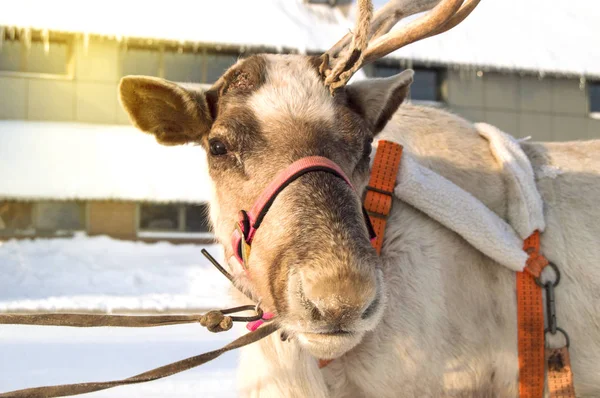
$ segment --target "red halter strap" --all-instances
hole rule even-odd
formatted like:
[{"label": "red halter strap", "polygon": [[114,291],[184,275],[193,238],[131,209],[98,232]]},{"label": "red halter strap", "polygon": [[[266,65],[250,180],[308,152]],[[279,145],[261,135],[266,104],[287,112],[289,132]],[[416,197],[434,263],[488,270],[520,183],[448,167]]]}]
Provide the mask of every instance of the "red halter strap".
[{"label": "red halter strap", "polygon": [[[348,185],[354,189],[350,181],[338,165],[329,159],[318,156],[312,156],[303,158],[293,163],[277,175],[273,181],[269,184],[256,201],[252,209],[248,212],[241,210],[239,214],[239,219],[235,229],[232,235],[232,246],[234,254],[240,263],[247,267],[244,260],[257,230],[260,226],[266,214],[275,200],[278,194],[282,192],[287,186],[301,176],[310,172],[326,172],[334,175],[345,181]],[[375,234],[369,219],[364,210],[363,212],[371,240],[375,238]]]}]

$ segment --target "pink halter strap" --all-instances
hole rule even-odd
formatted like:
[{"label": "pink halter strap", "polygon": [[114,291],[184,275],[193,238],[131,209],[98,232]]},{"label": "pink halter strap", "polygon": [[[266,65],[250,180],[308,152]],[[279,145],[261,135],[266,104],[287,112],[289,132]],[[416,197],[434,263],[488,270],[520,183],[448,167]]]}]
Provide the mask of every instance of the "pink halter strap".
[{"label": "pink halter strap", "polygon": [[[344,180],[348,185],[354,189],[350,181],[338,165],[329,159],[318,156],[312,156],[303,158],[291,164],[287,168],[280,172],[261,194],[250,211],[240,210],[238,224],[232,235],[232,246],[235,257],[244,265],[244,262],[242,246],[244,242],[249,249],[256,232],[277,196],[281,192],[291,183],[304,174],[311,172],[328,172]],[[368,216],[363,211],[371,239],[373,239],[375,235]]]}]

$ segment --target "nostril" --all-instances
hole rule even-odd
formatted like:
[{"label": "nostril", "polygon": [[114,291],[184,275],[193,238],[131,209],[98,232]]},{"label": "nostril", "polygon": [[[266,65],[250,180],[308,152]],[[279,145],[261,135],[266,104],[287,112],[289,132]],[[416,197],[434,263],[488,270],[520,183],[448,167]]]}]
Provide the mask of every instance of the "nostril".
[{"label": "nostril", "polygon": [[319,321],[323,319],[323,315],[315,303],[308,298],[305,294],[301,285],[299,292],[301,302],[303,306],[310,314],[312,321]]},{"label": "nostril", "polygon": [[372,301],[372,302],[362,314],[361,317],[364,321],[365,320],[373,315],[377,310],[379,306],[380,302],[379,297]]},{"label": "nostril", "polygon": [[310,309],[311,319],[314,321],[318,321],[322,320],[322,315],[318,308],[314,305],[311,302],[311,311]]}]

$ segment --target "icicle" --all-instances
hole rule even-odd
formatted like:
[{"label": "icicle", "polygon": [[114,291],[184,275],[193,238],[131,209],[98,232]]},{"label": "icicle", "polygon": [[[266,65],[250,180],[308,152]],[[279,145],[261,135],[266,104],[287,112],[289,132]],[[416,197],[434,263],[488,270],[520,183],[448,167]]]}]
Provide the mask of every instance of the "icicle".
[{"label": "icicle", "polygon": [[49,32],[47,29],[43,29],[45,30],[42,30],[41,35],[44,48],[44,52],[47,56],[49,54],[50,50],[50,45]]},{"label": "icicle", "polygon": [[28,50],[30,50],[31,46],[31,29],[27,28],[26,28],[24,29],[23,30],[23,39],[25,47]]},{"label": "icicle", "polygon": [[586,78],[583,76],[581,76],[579,80],[579,87],[581,91],[585,90],[586,86]]},{"label": "icicle", "polygon": [[84,55],[86,56],[88,55],[89,47],[90,36],[87,32],[83,34],[83,45]]},{"label": "icicle", "polygon": [[8,34],[11,40],[15,40],[16,36],[16,29],[13,27],[9,27],[8,30]]}]

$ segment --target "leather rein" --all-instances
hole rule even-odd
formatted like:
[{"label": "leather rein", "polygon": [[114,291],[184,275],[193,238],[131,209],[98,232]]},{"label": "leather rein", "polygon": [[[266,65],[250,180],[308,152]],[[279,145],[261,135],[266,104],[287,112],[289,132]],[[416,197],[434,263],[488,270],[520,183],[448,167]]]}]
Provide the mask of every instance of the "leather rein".
[{"label": "leather rein", "polygon": [[[125,379],[101,382],[90,382],[30,388],[0,393],[1,398],[47,397],[46,398],[78,395],[125,385],[136,384],[161,379],[196,367],[215,359],[224,353],[247,345],[266,337],[280,328],[276,322],[269,322],[275,318],[273,313],[264,313],[259,306],[250,305],[221,310],[215,310],[202,315],[176,315],[142,316],[75,314],[34,314],[30,315],[0,314],[0,324],[13,325],[60,326],[73,327],[152,327],[191,323],[199,323],[210,331],[219,332],[231,329],[233,322],[246,322],[250,332],[219,349],[162,366]],[[234,256],[249,273],[248,261],[252,241],[265,216],[278,195],[289,185],[300,177],[311,172],[326,172],[342,179],[356,192],[349,179],[337,164],[325,157],[314,156],[303,158],[293,163],[280,172],[261,194],[249,212],[241,210],[232,237],[232,245]],[[234,279],[204,248],[202,252],[216,268],[234,284]],[[363,207],[364,219],[372,242],[377,238],[367,211]],[[253,309],[256,314],[252,316],[232,316],[232,314]]]}]

